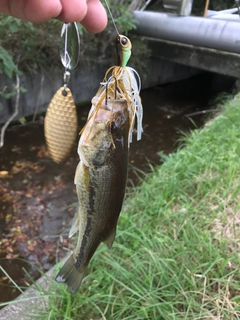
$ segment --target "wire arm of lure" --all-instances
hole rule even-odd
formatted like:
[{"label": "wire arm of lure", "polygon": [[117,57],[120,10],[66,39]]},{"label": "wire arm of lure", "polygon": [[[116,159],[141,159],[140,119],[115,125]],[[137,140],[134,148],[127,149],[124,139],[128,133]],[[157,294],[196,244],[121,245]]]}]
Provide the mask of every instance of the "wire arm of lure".
[{"label": "wire arm of lure", "polygon": [[[79,61],[80,51],[80,38],[77,25],[74,21],[74,23],[64,23],[62,27],[61,34],[60,49],[60,53],[61,61],[65,69],[63,80],[64,80],[64,88],[66,89],[67,86],[70,79],[70,70],[74,69],[77,65]],[[67,91],[63,90],[62,94],[66,96]]]},{"label": "wire arm of lure", "polygon": [[66,90],[65,90],[68,85],[68,84],[70,80],[70,72],[66,69],[65,68],[64,77],[63,75],[64,85],[64,89],[62,93],[62,94],[66,96],[67,94],[66,95]]},{"label": "wire arm of lure", "polygon": [[62,36],[64,40],[63,43],[64,47],[63,54],[60,53],[61,57],[62,63],[66,70],[70,68],[71,63],[71,59],[69,54],[68,51],[68,29],[69,25],[68,23],[64,23],[62,27],[61,34],[61,38]]},{"label": "wire arm of lure", "polygon": [[77,65],[79,61],[80,51],[80,38],[78,28],[76,22],[72,23],[64,23],[62,27],[61,33],[60,50],[60,55],[62,63],[65,68],[65,70],[69,71],[74,69]]}]

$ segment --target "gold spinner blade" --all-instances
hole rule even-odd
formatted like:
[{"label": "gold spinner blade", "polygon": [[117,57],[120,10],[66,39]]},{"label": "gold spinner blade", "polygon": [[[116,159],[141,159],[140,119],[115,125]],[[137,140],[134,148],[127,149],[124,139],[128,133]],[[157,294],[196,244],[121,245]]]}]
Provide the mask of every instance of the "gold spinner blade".
[{"label": "gold spinner blade", "polygon": [[62,161],[67,157],[71,150],[75,141],[77,133],[78,125],[76,108],[72,94],[68,87],[61,87],[56,93],[53,97],[48,107],[45,118],[44,125],[44,132],[47,145],[51,157],[56,163],[60,163]]}]

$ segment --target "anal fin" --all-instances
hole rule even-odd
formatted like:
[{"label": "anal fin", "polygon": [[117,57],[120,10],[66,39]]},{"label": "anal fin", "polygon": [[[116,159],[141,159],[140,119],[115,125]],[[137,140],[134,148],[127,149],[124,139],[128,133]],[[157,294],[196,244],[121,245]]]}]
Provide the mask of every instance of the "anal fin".
[{"label": "anal fin", "polygon": [[106,239],[103,241],[109,249],[111,248],[113,243],[115,239],[116,232],[116,228],[113,228],[107,239]]}]

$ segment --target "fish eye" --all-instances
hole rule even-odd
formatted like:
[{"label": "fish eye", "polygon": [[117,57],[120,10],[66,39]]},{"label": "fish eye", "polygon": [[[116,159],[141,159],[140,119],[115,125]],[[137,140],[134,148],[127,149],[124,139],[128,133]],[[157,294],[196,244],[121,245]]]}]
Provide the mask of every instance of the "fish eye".
[{"label": "fish eye", "polygon": [[121,43],[124,47],[126,45],[128,41],[127,38],[123,37],[121,39]]}]

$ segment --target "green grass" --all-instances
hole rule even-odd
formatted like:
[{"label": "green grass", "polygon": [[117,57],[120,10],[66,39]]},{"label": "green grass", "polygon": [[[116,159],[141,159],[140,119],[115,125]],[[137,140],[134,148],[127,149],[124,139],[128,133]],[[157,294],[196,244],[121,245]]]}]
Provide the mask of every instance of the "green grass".
[{"label": "green grass", "polygon": [[49,291],[42,294],[49,295],[49,309],[39,311],[34,314],[34,319],[68,320],[78,319],[150,320],[155,319],[162,320],[195,319],[234,320],[240,319],[240,140],[240,94],[225,105],[224,112],[207,124],[203,130],[195,130],[185,139],[184,146],[169,156],[161,167],[157,168],[135,190],[130,190],[119,220],[117,236],[112,249],[108,250],[104,245],[100,246],[90,263],[87,274],[77,294],[71,295],[64,285],[59,285],[52,282]]}]

